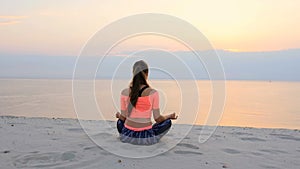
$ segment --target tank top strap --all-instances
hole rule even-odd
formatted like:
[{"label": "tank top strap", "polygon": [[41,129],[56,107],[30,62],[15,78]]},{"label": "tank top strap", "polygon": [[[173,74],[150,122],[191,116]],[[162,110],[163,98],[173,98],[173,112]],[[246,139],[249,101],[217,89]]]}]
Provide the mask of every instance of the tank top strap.
[{"label": "tank top strap", "polygon": [[139,93],[139,97],[141,97],[142,93],[145,89],[149,87],[150,86],[145,86],[141,89],[140,89]]}]

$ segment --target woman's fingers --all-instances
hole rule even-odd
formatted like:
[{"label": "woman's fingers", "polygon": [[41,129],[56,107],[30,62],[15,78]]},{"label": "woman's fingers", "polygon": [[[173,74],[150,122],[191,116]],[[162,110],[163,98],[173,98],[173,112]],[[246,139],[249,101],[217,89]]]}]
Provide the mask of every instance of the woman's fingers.
[{"label": "woman's fingers", "polygon": [[118,111],[116,114],[116,118],[119,118],[120,117],[120,113]]},{"label": "woman's fingers", "polygon": [[170,117],[172,119],[177,119],[178,118],[178,114],[177,116],[175,112],[171,114]]}]

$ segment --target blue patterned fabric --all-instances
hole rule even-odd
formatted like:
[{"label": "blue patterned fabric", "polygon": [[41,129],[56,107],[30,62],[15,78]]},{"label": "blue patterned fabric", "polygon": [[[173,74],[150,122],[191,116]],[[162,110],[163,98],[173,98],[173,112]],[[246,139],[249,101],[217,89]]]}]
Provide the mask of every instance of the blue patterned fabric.
[{"label": "blue patterned fabric", "polygon": [[124,121],[123,121],[119,119],[117,122],[117,128],[120,135],[120,139],[122,142],[134,144],[139,145],[150,145],[158,143],[162,136],[166,134],[170,128],[172,124],[171,120],[169,119],[166,120],[160,123],[155,123],[152,127],[152,129],[145,130],[141,131],[134,131],[129,129],[124,126]]}]

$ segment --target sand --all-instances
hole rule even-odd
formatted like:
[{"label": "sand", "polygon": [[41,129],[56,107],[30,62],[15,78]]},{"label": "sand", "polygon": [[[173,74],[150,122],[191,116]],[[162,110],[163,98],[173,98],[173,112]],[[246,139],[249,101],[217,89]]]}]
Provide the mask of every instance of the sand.
[{"label": "sand", "polygon": [[[136,146],[123,143],[119,141],[114,121],[81,121],[84,126],[84,130],[77,119],[72,119],[32,118],[26,117],[0,116],[0,168],[6,169],[15,168],[55,168],[114,169],[118,168],[139,169],[157,168],[166,169],[185,169],[208,168],[216,169],[220,168],[267,169],[298,169],[300,165],[300,130],[239,127],[229,127],[219,126],[210,138],[205,143],[199,143],[199,135],[204,126],[181,125],[177,124],[173,125],[170,131],[161,141],[158,145],[152,146]],[[139,158],[139,152],[142,158]],[[190,129],[189,133],[185,132]],[[100,142],[100,146],[96,144]]]}]

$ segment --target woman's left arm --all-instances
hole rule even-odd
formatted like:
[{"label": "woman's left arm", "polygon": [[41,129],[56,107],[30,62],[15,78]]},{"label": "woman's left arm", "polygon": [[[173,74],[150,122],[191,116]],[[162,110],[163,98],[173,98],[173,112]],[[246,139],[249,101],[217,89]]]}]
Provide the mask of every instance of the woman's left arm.
[{"label": "woman's left arm", "polygon": [[116,118],[119,118],[120,120],[125,121],[126,119],[125,113],[127,113],[121,110],[121,113],[119,112],[116,113]]},{"label": "woman's left arm", "polygon": [[123,90],[120,96],[120,105],[121,113],[119,112],[116,113],[116,118],[118,118],[123,121],[127,120],[126,119],[127,109],[126,103],[127,105],[127,98],[124,93],[124,90]]}]

